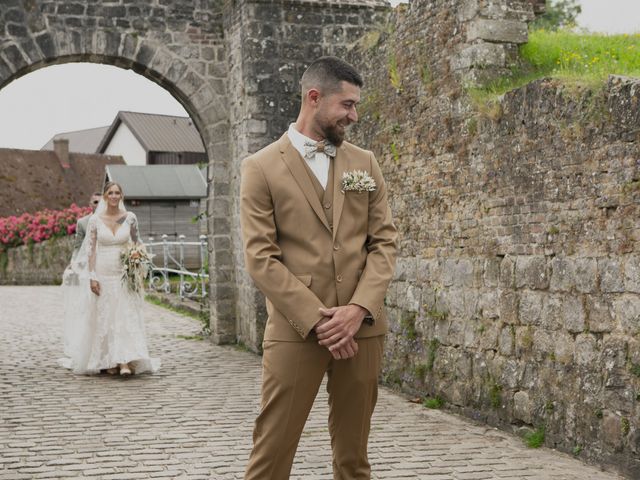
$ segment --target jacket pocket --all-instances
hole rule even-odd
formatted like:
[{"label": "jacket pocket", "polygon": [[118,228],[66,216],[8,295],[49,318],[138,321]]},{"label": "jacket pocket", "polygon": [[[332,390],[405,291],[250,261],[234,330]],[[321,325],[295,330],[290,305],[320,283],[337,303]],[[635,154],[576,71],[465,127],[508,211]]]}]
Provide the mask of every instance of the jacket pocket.
[{"label": "jacket pocket", "polygon": [[294,274],[298,280],[299,280],[308,288],[311,284],[312,279],[312,275],[310,274]]}]

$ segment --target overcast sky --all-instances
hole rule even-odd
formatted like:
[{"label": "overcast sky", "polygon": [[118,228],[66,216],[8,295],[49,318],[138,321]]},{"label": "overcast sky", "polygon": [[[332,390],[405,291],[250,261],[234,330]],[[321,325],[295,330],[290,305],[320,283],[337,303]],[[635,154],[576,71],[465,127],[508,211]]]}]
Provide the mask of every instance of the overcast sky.
[{"label": "overcast sky", "polygon": [[[156,84],[133,72],[105,65],[87,64],[67,64],[43,68],[12,82],[0,91],[0,148],[40,149],[54,134],[70,131],[110,125],[119,110],[124,110],[187,116],[186,111],[170,94]],[[578,19],[579,25],[592,31],[611,33],[629,33],[640,32],[640,0],[580,0],[583,12]],[[392,4],[401,3],[397,0],[391,0]]]}]

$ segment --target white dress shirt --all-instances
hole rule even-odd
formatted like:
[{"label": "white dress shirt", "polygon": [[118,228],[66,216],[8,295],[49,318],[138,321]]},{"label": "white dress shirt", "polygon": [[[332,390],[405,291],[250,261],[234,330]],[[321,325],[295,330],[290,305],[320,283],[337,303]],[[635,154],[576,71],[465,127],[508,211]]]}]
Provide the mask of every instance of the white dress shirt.
[{"label": "white dress shirt", "polygon": [[295,127],[295,123],[292,123],[289,128],[287,133],[290,140],[295,149],[299,152],[302,157],[307,163],[315,175],[322,187],[326,189],[328,177],[330,157],[323,152],[316,152],[312,160],[305,157],[305,142],[316,143],[315,141],[299,132]]}]

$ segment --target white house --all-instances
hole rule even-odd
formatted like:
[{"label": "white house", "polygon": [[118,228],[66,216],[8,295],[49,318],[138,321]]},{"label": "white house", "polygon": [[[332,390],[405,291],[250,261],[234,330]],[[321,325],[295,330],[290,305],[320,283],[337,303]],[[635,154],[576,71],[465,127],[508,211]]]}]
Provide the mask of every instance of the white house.
[{"label": "white house", "polygon": [[152,165],[207,164],[207,155],[200,136],[190,117],[182,117],[165,115],[120,111],[104,136],[97,149],[97,153],[122,156],[129,166]]}]

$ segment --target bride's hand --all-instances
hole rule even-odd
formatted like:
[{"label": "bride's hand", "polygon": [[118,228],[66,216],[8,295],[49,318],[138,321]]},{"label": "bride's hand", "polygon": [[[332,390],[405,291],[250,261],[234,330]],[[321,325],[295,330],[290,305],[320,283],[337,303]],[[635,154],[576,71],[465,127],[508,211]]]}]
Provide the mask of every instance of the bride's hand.
[{"label": "bride's hand", "polygon": [[100,294],[100,286],[99,282],[95,280],[91,280],[90,283],[90,288],[93,293],[99,296]]}]

